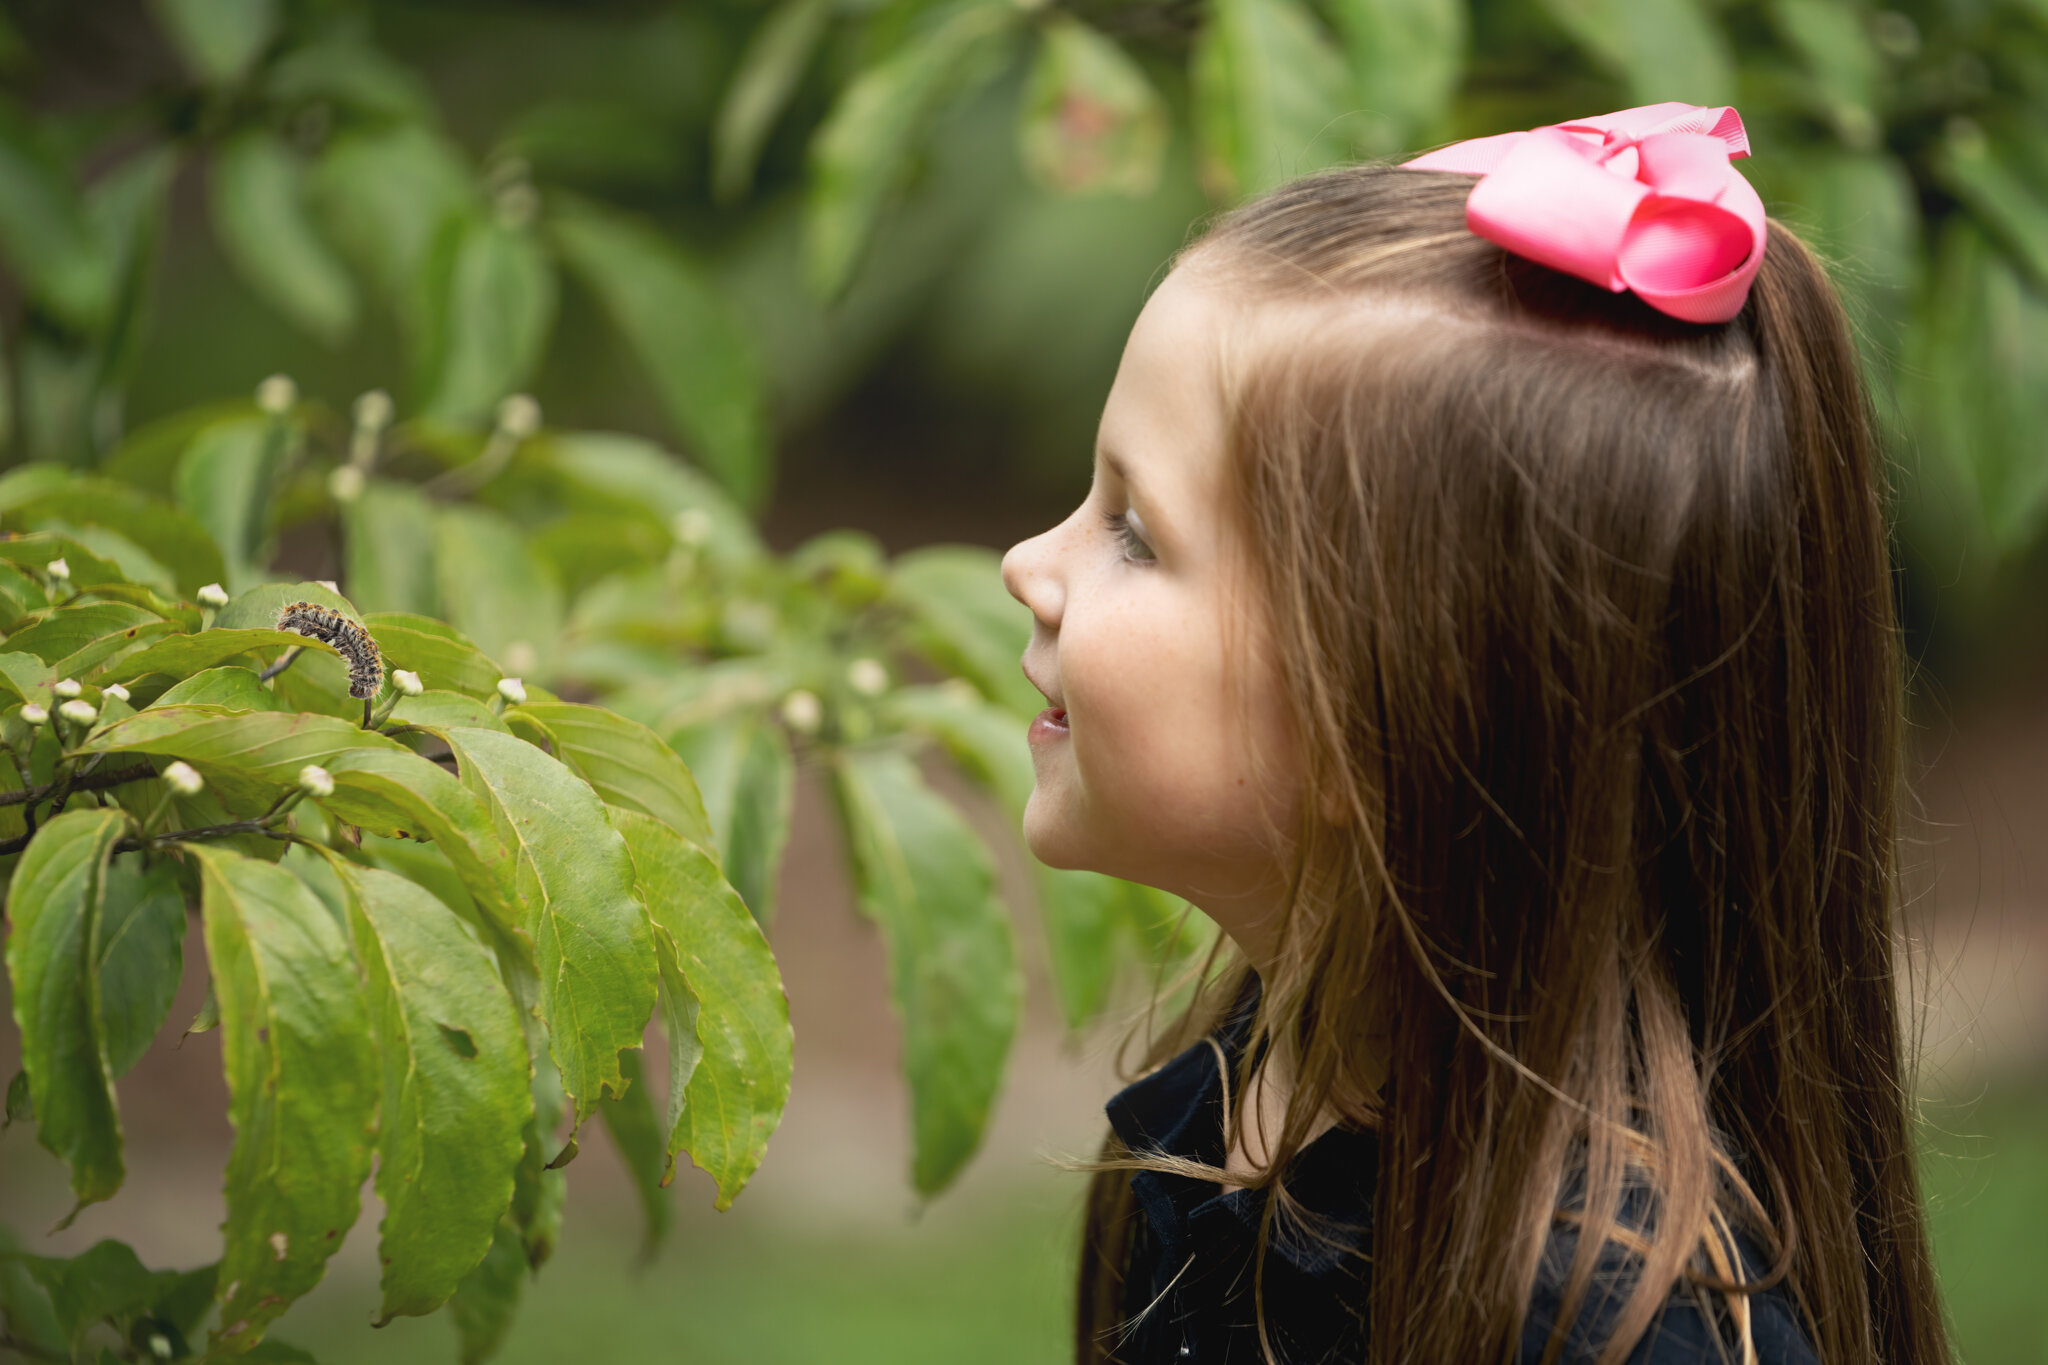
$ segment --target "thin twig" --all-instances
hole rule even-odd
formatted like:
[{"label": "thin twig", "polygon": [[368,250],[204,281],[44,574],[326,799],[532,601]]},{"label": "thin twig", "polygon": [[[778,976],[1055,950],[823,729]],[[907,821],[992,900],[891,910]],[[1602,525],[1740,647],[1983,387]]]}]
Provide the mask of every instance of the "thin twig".
[{"label": "thin twig", "polygon": [[[97,790],[158,776],[153,767],[146,763],[102,773],[94,773],[78,776],[69,784],[72,791]],[[62,785],[54,782],[44,786],[0,792],[0,807],[39,803]]]},{"label": "thin twig", "polygon": [[259,681],[268,681],[278,676],[288,669],[304,651],[304,646],[294,646],[288,648],[278,659],[259,673]]}]

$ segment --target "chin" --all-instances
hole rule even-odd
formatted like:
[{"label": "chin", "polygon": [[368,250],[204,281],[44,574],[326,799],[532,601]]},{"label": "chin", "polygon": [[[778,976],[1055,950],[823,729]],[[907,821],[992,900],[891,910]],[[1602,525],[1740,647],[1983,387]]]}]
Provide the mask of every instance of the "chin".
[{"label": "chin", "polygon": [[1067,870],[1097,870],[1081,840],[1075,837],[1075,822],[1061,813],[1047,808],[1051,805],[1035,790],[1022,816],[1022,837],[1033,857],[1048,867]]}]

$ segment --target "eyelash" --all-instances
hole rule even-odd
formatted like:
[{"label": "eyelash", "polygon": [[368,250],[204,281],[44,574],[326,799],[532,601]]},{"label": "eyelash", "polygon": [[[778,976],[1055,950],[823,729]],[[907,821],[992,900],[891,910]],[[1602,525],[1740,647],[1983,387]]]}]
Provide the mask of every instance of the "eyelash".
[{"label": "eyelash", "polygon": [[[1106,512],[1104,516],[1105,523],[1119,538],[1123,547],[1123,556],[1127,561],[1136,564],[1148,564],[1155,561],[1150,550],[1129,526],[1126,512]],[[1141,557],[1133,551],[1143,549],[1146,553],[1145,557]]]}]

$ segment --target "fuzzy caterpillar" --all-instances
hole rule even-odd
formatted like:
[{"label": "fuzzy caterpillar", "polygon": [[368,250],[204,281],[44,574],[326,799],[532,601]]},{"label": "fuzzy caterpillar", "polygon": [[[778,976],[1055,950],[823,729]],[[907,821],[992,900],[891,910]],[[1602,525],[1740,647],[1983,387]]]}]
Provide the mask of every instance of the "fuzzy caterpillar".
[{"label": "fuzzy caterpillar", "polygon": [[334,648],[349,665],[350,697],[365,700],[375,697],[381,689],[384,673],[383,660],[375,642],[363,627],[337,612],[314,603],[296,602],[283,607],[276,624],[276,629],[308,636]]}]

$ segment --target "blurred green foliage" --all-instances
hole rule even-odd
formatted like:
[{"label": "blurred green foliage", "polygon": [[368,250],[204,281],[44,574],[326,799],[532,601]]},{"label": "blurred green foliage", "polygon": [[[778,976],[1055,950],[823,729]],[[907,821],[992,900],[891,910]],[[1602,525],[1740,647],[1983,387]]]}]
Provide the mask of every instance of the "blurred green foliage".
[{"label": "blurred green foliage", "polygon": [[[1086,467],[1088,433],[1128,324],[1163,261],[1208,210],[1320,166],[1664,99],[1738,106],[1758,151],[1742,168],[1835,264],[1902,458],[1909,556],[1958,621],[2003,610],[2048,517],[2048,374],[2048,5],[2031,0],[1164,0],[710,0],[577,5],[173,0],[82,7],[28,0],[0,29],[0,255],[19,290],[6,331],[5,427],[14,456],[92,464],[121,442],[130,394],[146,414],[245,385],[254,366],[395,389],[407,410],[469,422],[521,387],[585,422],[657,421],[750,513],[773,495],[779,436],[811,425],[893,355],[910,354],[925,389],[1001,415],[1026,478],[1055,484]],[[216,254],[279,322],[230,325],[210,261]]]}]

